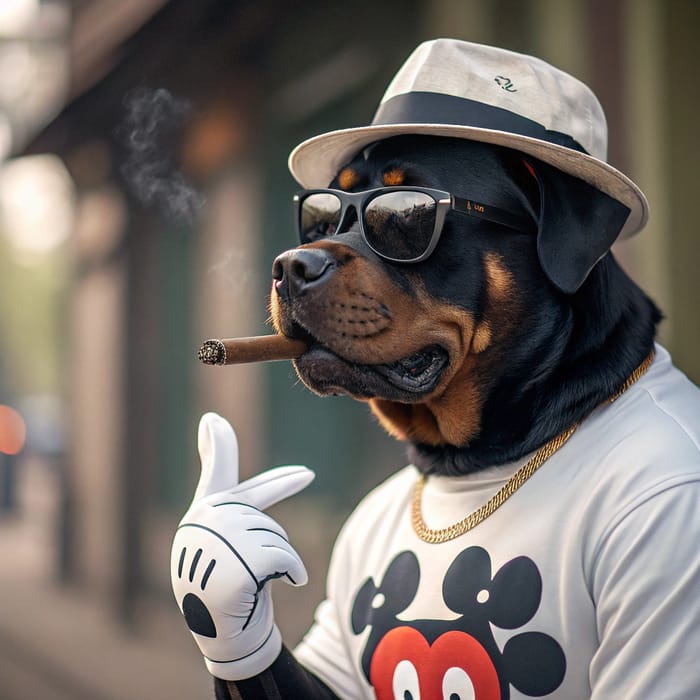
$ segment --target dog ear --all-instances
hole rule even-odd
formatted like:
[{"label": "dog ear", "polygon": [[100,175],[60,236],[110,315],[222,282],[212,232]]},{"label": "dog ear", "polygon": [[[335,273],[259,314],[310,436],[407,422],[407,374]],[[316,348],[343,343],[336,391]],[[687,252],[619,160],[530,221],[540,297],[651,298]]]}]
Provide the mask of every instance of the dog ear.
[{"label": "dog ear", "polygon": [[549,280],[560,290],[566,294],[573,294],[579,289],[597,262],[607,253],[619,234],[630,212],[629,208],[591,185],[540,161],[527,159],[524,163],[536,178],[539,186],[540,200],[537,246],[540,263]]}]

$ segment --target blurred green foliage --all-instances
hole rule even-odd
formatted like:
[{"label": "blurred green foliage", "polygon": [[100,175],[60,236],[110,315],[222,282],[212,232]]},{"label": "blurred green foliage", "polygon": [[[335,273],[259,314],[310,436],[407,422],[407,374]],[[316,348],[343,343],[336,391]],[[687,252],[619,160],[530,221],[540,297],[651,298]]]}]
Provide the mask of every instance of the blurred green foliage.
[{"label": "blurred green foliage", "polygon": [[68,267],[65,248],[42,255],[27,253],[12,247],[0,229],[0,390],[13,396],[41,393],[56,393],[62,389],[64,378],[62,356],[68,319],[65,304],[65,292],[68,281]]}]

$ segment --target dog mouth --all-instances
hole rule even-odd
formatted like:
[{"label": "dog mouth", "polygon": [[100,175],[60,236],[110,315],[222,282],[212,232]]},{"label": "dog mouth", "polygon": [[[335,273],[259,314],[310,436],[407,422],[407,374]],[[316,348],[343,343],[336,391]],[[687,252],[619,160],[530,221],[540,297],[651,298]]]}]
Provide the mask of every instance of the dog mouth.
[{"label": "dog mouth", "polygon": [[439,346],[432,346],[392,363],[373,366],[369,364],[369,368],[381,375],[391,384],[400,388],[422,392],[427,388],[433,389],[437,379],[446,365],[448,360],[447,352]]},{"label": "dog mouth", "polygon": [[393,362],[388,363],[366,364],[351,362],[322,345],[312,344],[309,350],[294,362],[297,372],[308,388],[320,395],[346,394],[358,399],[382,398],[395,401],[414,402],[432,392],[437,386],[449,362],[449,353],[439,345],[431,345]]}]

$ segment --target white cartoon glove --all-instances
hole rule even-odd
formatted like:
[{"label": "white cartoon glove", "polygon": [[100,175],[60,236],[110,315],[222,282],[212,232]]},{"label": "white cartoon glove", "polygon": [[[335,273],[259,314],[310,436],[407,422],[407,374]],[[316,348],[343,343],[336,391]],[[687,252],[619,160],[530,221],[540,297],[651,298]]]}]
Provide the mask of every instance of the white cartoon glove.
[{"label": "white cartoon glove", "polygon": [[293,585],[305,585],[308,577],[303,563],[288,541],[285,531],[262,510],[305,488],[314,478],[313,472],[303,466],[289,466],[272,469],[242,483],[238,484],[238,448],[235,433],[228,422],[217,414],[209,413],[203,416],[199,424],[198,445],[201,462],[201,477],[191,505],[176,531],[171,552],[171,581],[176,600],[212,674],[224,680],[239,680],[258,674],[270,666],[281,650],[281,635],[274,622],[272,601],[267,581],[280,577]]}]

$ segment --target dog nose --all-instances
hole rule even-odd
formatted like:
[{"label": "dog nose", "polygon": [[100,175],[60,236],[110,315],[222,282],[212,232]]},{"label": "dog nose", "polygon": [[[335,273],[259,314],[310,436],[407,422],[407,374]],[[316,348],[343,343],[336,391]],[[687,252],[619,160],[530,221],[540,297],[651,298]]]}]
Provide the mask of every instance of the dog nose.
[{"label": "dog nose", "polygon": [[314,249],[293,249],[279,255],[273,262],[272,275],[276,291],[283,297],[300,294],[323,278],[325,279],[336,268],[336,262],[332,254],[323,249],[312,248]]}]

